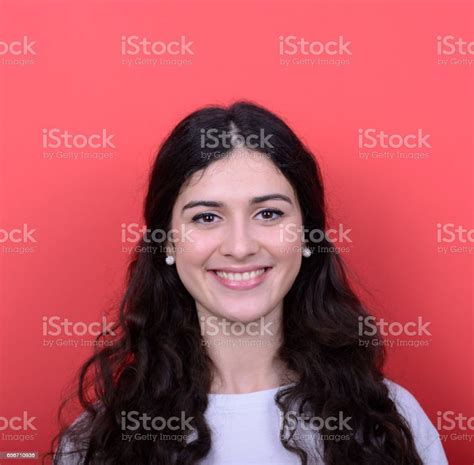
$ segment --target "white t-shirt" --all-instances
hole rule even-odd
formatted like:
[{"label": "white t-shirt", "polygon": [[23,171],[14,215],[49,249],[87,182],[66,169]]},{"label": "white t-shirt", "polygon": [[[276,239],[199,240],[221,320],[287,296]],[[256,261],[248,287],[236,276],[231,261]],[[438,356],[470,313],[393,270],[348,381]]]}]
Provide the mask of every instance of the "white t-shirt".
[{"label": "white t-shirt", "polygon": [[[284,448],[279,439],[280,411],[273,400],[278,388],[244,394],[209,394],[209,405],[205,416],[213,432],[211,453],[202,461],[202,465],[260,465],[264,463],[274,465],[300,465],[299,457]],[[425,465],[449,465],[437,431],[416,399],[409,391],[392,381],[384,379],[389,388],[390,396],[395,403],[399,412],[406,418],[412,430],[417,450]],[[322,465],[325,463],[317,460],[314,465]]]},{"label": "white t-shirt", "polygon": [[[242,394],[209,394],[209,404],[205,415],[212,432],[212,444],[210,453],[199,465],[301,465],[298,456],[286,450],[281,443],[279,436],[281,416],[280,411],[273,398],[280,387],[266,390]],[[395,403],[399,412],[406,418],[413,434],[417,450],[425,465],[449,465],[437,431],[416,399],[409,391],[392,381],[384,379],[389,388],[390,396]],[[61,465],[76,465],[81,463],[77,456],[71,455],[61,459]],[[317,460],[310,465],[325,465]],[[64,445],[64,450],[70,450],[67,441]],[[195,439],[191,436],[188,440]]]}]

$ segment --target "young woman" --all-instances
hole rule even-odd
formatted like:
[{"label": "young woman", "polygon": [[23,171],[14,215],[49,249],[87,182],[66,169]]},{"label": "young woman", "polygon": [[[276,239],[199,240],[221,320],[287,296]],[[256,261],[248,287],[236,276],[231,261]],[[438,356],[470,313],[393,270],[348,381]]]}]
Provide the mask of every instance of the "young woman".
[{"label": "young woman", "polygon": [[238,102],[227,108],[206,106],[181,120],[162,145],[152,170],[143,213],[147,229],[129,269],[128,286],[120,307],[119,333],[114,344],[97,351],[82,367],[77,394],[85,413],[59,434],[60,444],[54,459],[57,464],[116,464],[139,465],[210,464],[443,465],[448,463],[436,430],[415,398],[407,390],[383,376],[384,347],[379,338],[360,331],[360,324],[369,314],[351,288],[340,257],[326,236],[326,207],[321,175],[315,158],[283,120],[267,110],[248,102]]}]

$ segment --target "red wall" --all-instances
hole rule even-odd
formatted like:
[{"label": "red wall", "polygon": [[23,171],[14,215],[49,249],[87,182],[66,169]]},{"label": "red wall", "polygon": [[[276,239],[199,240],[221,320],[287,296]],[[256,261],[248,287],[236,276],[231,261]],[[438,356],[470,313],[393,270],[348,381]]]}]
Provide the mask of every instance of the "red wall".
[{"label": "red wall", "polygon": [[[55,414],[63,389],[91,349],[87,347],[59,346],[58,337],[43,335],[43,319],[55,317],[88,323],[98,320],[119,295],[129,254],[122,250],[122,224],[141,223],[141,204],[150,164],[162,139],[180,119],[199,106],[212,103],[226,104],[241,98],[253,100],[282,115],[318,156],[326,183],[332,223],[352,230],[343,255],[364,289],[363,297],[377,315],[392,323],[387,374],[415,394],[436,426],[438,411],[473,416],[473,337],[472,298],[474,241],[473,206],[473,95],[474,43],[472,2],[338,2],[256,1],[252,2],[48,1],[4,1],[0,2],[0,263],[1,292],[0,361],[0,417],[10,419],[26,411],[35,429],[20,430],[29,438],[1,441],[0,450],[44,451],[55,429]],[[122,37],[134,35],[156,41],[172,41],[185,36],[193,55],[150,55],[154,58],[187,60],[187,64],[125,64],[121,60],[151,57],[143,55],[121,55]],[[76,135],[107,132],[114,147],[95,148],[44,147],[44,132],[56,129]],[[321,42],[342,41],[341,54],[279,55],[281,38],[290,36]],[[443,443],[451,464],[468,465],[474,463],[473,440],[450,437]],[[391,136],[392,147],[359,147],[359,131],[373,129]],[[396,328],[419,319],[428,323],[429,334],[396,336]],[[84,150],[101,152],[103,159],[61,159],[57,153]],[[421,132],[420,147],[393,147],[405,136]],[[293,59],[343,60],[324,64],[297,64]],[[371,155],[387,151],[404,153],[405,158],[382,158]],[[453,431],[440,430],[440,434],[473,433],[458,426]],[[85,341],[93,338],[61,336],[66,340]],[[406,158],[411,152],[422,153],[422,158]],[[3,427],[0,419],[0,434],[16,432]],[[466,232],[449,233],[460,226]]]}]

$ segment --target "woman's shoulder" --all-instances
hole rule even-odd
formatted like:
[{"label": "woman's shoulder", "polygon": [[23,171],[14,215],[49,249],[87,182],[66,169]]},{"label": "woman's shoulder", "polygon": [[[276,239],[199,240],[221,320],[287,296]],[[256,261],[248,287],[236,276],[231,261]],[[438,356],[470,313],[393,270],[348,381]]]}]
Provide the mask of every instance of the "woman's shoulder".
[{"label": "woman's shoulder", "polygon": [[447,459],[441,442],[439,433],[433,424],[417,399],[409,390],[392,380],[385,378],[384,382],[387,386],[389,390],[389,396],[395,404],[399,413],[405,418],[413,434],[417,449],[425,464],[434,465],[448,465]]},{"label": "woman's shoulder", "polygon": [[59,445],[55,453],[54,464],[57,465],[78,465],[82,464],[85,458],[85,452],[87,448],[88,439],[88,434],[90,431],[90,427],[91,413],[84,411],[79,415],[75,419],[63,434],[60,439]]}]

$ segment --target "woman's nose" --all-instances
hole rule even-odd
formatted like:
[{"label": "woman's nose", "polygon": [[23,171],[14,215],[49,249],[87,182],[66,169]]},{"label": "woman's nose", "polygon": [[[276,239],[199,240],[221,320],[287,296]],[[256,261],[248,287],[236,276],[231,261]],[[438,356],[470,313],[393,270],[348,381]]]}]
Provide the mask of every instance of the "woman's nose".
[{"label": "woman's nose", "polygon": [[260,247],[260,245],[250,225],[245,221],[241,221],[239,220],[232,223],[224,233],[224,237],[220,249],[222,255],[232,256],[239,260],[245,259],[246,256],[256,254]]}]

